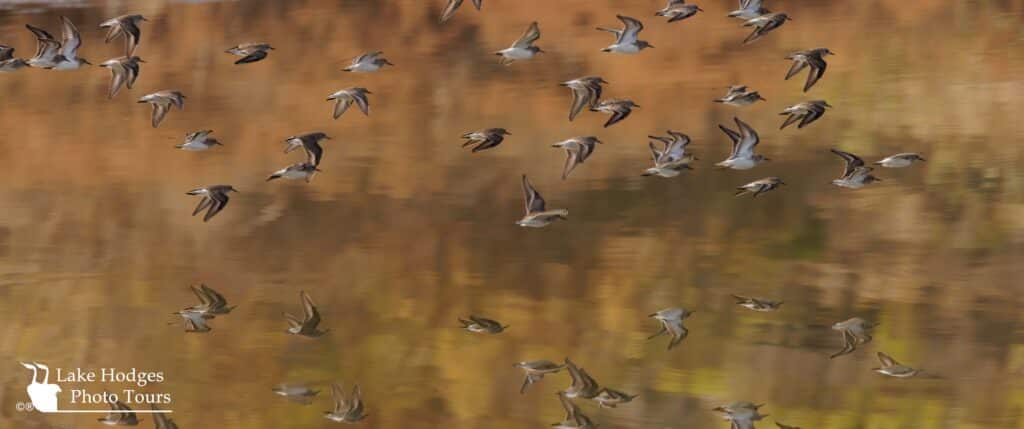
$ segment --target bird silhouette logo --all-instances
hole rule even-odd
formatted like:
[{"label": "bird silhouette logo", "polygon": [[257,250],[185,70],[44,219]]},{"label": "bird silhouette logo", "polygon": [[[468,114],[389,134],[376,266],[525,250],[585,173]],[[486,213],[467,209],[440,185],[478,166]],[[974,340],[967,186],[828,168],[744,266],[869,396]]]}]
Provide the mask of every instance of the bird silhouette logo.
[{"label": "bird silhouette logo", "polygon": [[[53,412],[58,411],[58,394],[62,391],[59,385],[48,383],[49,373],[49,368],[45,365],[34,362],[30,364],[21,362],[21,365],[32,371],[32,380],[26,389],[31,401],[33,407],[42,412]],[[37,381],[38,374],[38,370],[43,370],[45,374],[42,383]]]}]

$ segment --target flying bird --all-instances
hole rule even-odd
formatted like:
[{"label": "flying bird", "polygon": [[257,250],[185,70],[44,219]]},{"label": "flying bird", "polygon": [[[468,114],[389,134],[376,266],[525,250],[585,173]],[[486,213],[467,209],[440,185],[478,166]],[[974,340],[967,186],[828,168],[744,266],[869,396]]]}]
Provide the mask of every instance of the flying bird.
[{"label": "flying bird", "polygon": [[880,165],[887,168],[900,168],[909,166],[915,162],[920,161],[922,162],[927,161],[920,154],[914,153],[900,153],[885,158],[874,163],[876,165]]},{"label": "flying bird", "polygon": [[551,426],[557,429],[593,429],[598,426],[587,416],[581,412],[580,408],[568,398],[566,394],[562,392],[558,392],[557,394],[562,405],[566,413],[565,417],[562,422],[552,424]]},{"label": "flying bird", "polygon": [[842,151],[834,148],[829,150],[839,156],[845,161],[844,171],[841,177],[832,181],[834,185],[846,188],[858,189],[876,181],[882,180],[872,175],[873,168],[866,166],[861,158],[851,153]]},{"label": "flying bird", "polygon": [[496,147],[502,143],[505,135],[512,135],[505,128],[489,128],[464,134],[461,138],[468,139],[463,143],[462,147],[475,145],[471,151],[473,153]]},{"label": "flying bird", "polygon": [[802,91],[807,92],[824,74],[827,67],[827,63],[824,58],[829,55],[834,55],[836,54],[827,48],[816,48],[808,50],[794,52],[785,58],[794,61],[785,77],[786,81],[797,74],[805,68],[810,68],[807,79]]},{"label": "flying bird", "polygon": [[541,35],[538,24],[535,20],[531,24],[520,38],[513,43],[510,47],[496,52],[495,54],[502,57],[501,60],[502,64],[509,65],[518,60],[527,60],[531,59],[538,53],[544,53],[542,49],[533,44],[539,39]]},{"label": "flying bird", "polygon": [[601,408],[616,408],[617,405],[630,402],[640,395],[632,395],[619,391],[611,389],[606,387],[601,390],[597,396],[592,399],[597,402]]},{"label": "flying bird", "polygon": [[649,135],[648,137],[663,144],[663,148],[659,150],[653,142],[649,142],[649,147],[651,151],[654,163],[654,167],[648,168],[642,175],[649,176],[655,175],[667,178],[674,177],[680,174],[683,169],[692,169],[690,164],[697,159],[694,155],[686,152],[686,148],[691,142],[690,138],[685,134],[671,130],[667,130],[667,137]]},{"label": "flying bird", "polygon": [[841,350],[831,355],[830,358],[834,358],[854,352],[858,345],[862,345],[871,341],[872,337],[868,332],[878,324],[868,322],[858,317],[854,317],[847,320],[833,324],[832,329],[841,332],[844,344]]},{"label": "flying bird", "polygon": [[753,32],[742,42],[745,44],[751,43],[761,38],[769,32],[778,28],[784,24],[788,20],[792,19],[785,13],[769,13],[748,20],[742,25],[746,27],[754,27]]},{"label": "flying bird", "polygon": [[77,69],[84,65],[92,65],[89,61],[78,57],[78,51],[82,43],[79,31],[67,17],[61,16],[62,39],[58,41],[49,33],[43,29],[26,24],[26,27],[37,37],[37,50],[35,56],[25,62],[30,66],[39,68],[61,70],[70,70]]},{"label": "flying bird", "polygon": [[745,297],[736,295],[731,296],[736,299],[736,304],[754,311],[767,312],[776,311],[783,303],[783,301],[777,301],[758,298]]},{"label": "flying bird", "polygon": [[137,103],[149,103],[153,106],[151,119],[151,123],[154,128],[158,127],[170,109],[172,105],[176,107],[180,110],[183,110],[185,96],[180,91],[168,90],[162,90],[144,96],[139,99]]},{"label": "flying bird", "polygon": [[257,62],[267,58],[269,51],[275,49],[267,43],[261,42],[256,42],[254,43],[245,43],[237,45],[226,50],[225,52],[241,57],[242,57],[233,63],[237,65]]},{"label": "flying bird", "polygon": [[12,72],[28,66],[28,64],[24,59],[18,58],[14,58],[13,55],[15,51],[15,48],[5,45],[0,45],[0,72]]},{"label": "flying bird", "polygon": [[108,43],[115,38],[119,36],[124,37],[125,43],[125,56],[130,57],[134,55],[134,52],[140,41],[141,32],[138,26],[141,21],[147,21],[147,19],[141,15],[137,14],[128,14],[109,19],[100,24],[100,28],[107,28],[108,32],[105,38],[105,43]]},{"label": "flying bird", "polygon": [[108,92],[108,98],[112,99],[120,90],[124,86],[131,89],[140,72],[140,68],[139,63],[145,63],[142,59],[136,56],[130,57],[121,57],[108,60],[100,64],[100,66],[108,68],[111,72],[110,88]]},{"label": "flying bird", "polygon": [[225,297],[220,293],[204,284],[200,284],[198,287],[194,286],[189,286],[195,296],[200,300],[200,304],[187,307],[181,310],[183,312],[194,313],[211,318],[218,315],[225,315],[231,312],[236,306],[229,306]]},{"label": "flying bird", "polygon": [[616,16],[624,25],[624,29],[612,29],[604,27],[597,27],[597,30],[608,32],[615,34],[616,38],[614,43],[601,50],[604,52],[609,52],[625,54],[635,54],[646,48],[654,48],[647,41],[639,40],[638,37],[639,32],[643,30],[643,24],[637,19],[621,15]]},{"label": "flying bird", "polygon": [[459,318],[458,319],[464,330],[475,333],[482,333],[495,334],[503,332],[508,326],[494,320],[477,316],[471,315],[466,319]]},{"label": "flying bird", "polygon": [[746,123],[735,117],[734,120],[738,127],[738,131],[731,130],[723,125],[718,126],[732,141],[732,151],[729,158],[714,165],[723,168],[729,168],[739,170],[745,170],[750,169],[765,161],[770,161],[770,159],[760,154],[755,154],[754,150],[760,141],[757,132]]},{"label": "flying bird", "polygon": [[882,367],[871,369],[874,371],[884,375],[900,378],[907,378],[912,377],[921,372],[921,370],[902,365],[890,356],[881,352],[876,352]]},{"label": "flying bird", "polygon": [[694,312],[680,308],[667,308],[647,316],[658,320],[662,325],[661,329],[647,339],[652,339],[665,334],[671,334],[672,338],[668,346],[668,350],[670,350],[680,343],[688,334],[688,329],[683,326],[683,320],[689,317]]},{"label": "flying bird", "polygon": [[318,169],[316,165],[308,162],[303,162],[290,165],[274,172],[265,181],[270,181],[281,178],[297,180],[302,179],[309,183],[314,175],[322,170]]},{"label": "flying bird", "polygon": [[571,384],[567,389],[562,392],[566,397],[571,398],[593,399],[601,392],[601,388],[595,379],[592,377],[582,368],[577,367],[571,360],[565,357],[564,364],[571,378]]},{"label": "flying bird", "polygon": [[282,313],[289,325],[287,333],[311,338],[315,337],[319,337],[327,333],[330,330],[319,330],[318,326],[321,321],[321,317],[316,307],[309,296],[305,291],[300,291],[300,297],[303,307],[303,316],[301,320],[299,318],[286,312]]},{"label": "flying bird", "polygon": [[768,9],[763,7],[763,0],[740,0],[738,9],[731,12],[727,15],[730,17],[738,18],[746,20],[752,19],[763,15],[771,13]]},{"label": "flying bird", "polygon": [[656,12],[655,11],[655,16],[669,17],[668,23],[671,23],[685,19],[695,15],[698,11],[703,12],[703,10],[697,4],[686,4],[684,0],[668,0],[666,7]]},{"label": "flying bird", "polygon": [[[439,18],[439,23],[443,23],[450,19],[463,2],[463,0],[448,0],[448,1]],[[478,11],[481,9],[483,0],[472,0],[473,4]]]},{"label": "flying bird", "polygon": [[780,115],[789,115],[780,127],[780,130],[785,128],[791,124],[799,121],[798,129],[803,127],[817,120],[825,113],[826,109],[833,107],[824,100],[811,100],[813,101],[802,102],[786,108]]},{"label": "flying bird", "polygon": [[107,415],[101,418],[97,419],[100,423],[110,426],[138,426],[139,420],[135,412],[130,407],[120,400],[118,400],[108,404],[111,410]]},{"label": "flying bird", "polygon": [[283,141],[286,145],[283,153],[288,153],[299,148],[303,148],[307,155],[307,163],[318,166],[322,160],[323,152],[322,146],[318,143],[322,140],[332,138],[321,132],[312,132],[288,137]]},{"label": "flying bird", "polygon": [[612,116],[605,122],[604,127],[606,128],[619,122],[625,119],[630,115],[633,108],[639,108],[640,106],[636,104],[631,100],[625,99],[610,99],[599,102],[596,106],[590,108],[591,111],[608,113]]},{"label": "flying bird", "polygon": [[359,87],[350,87],[344,89],[338,90],[327,97],[327,101],[335,101],[333,112],[333,118],[337,119],[350,108],[354,102],[364,114],[368,116],[369,104],[367,95],[372,93],[365,88]]},{"label": "flying bird", "polygon": [[547,210],[545,201],[537,191],[532,187],[525,174],[522,177],[522,185],[526,208],[526,212],[523,218],[516,222],[517,225],[524,227],[533,227],[538,228],[546,226],[558,219],[567,220],[568,210],[564,209],[559,209]]},{"label": "flying bird", "polygon": [[767,101],[756,91],[748,90],[747,86],[743,85],[733,85],[728,88],[728,92],[724,97],[713,100],[714,102],[739,107],[750,105],[755,103],[758,101]]},{"label": "flying bird", "polygon": [[355,385],[350,396],[346,399],[340,385],[336,384],[332,384],[332,395],[334,402],[334,407],[332,411],[324,411],[324,417],[335,422],[354,423],[358,422],[369,416],[365,413],[363,403],[361,399],[361,392],[359,386]]},{"label": "flying bird", "polygon": [[575,137],[553,144],[552,147],[561,148],[565,150],[566,154],[566,159],[562,173],[562,179],[565,180],[577,165],[581,164],[594,152],[596,145],[602,143],[597,137],[591,136],[586,136],[582,137]]},{"label": "flying bird", "polygon": [[750,193],[754,198],[761,194],[776,189],[779,185],[786,185],[779,177],[766,177],[746,184],[737,188],[739,190],[734,194],[738,196]]},{"label": "flying bird", "polygon": [[350,65],[344,68],[343,71],[350,72],[375,72],[381,69],[385,65],[395,66],[386,59],[380,56],[384,53],[381,51],[375,51],[373,52],[365,53],[355,58],[351,61]]},{"label": "flying bird", "polygon": [[601,84],[608,84],[599,76],[585,76],[560,83],[560,85],[568,87],[572,91],[573,99],[570,109],[569,118],[570,122],[576,117],[583,108],[588,106],[592,108],[596,107],[602,93],[602,89]]},{"label": "flying bird", "polygon": [[212,148],[215,146],[224,146],[218,139],[209,136],[214,130],[201,130],[186,134],[185,139],[185,143],[175,146],[176,148],[187,151],[204,151]]},{"label": "flying bird", "polygon": [[197,188],[187,192],[187,195],[201,196],[202,198],[191,215],[194,216],[203,210],[209,208],[203,218],[204,223],[208,221],[225,207],[229,201],[228,192],[239,192],[230,185],[214,185],[202,188]]}]

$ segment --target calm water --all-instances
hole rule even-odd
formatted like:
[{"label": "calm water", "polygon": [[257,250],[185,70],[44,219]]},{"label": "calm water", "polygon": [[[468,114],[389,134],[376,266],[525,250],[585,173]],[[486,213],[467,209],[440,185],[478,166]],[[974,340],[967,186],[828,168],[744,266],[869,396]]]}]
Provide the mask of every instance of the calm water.
[{"label": "calm water", "polygon": [[[108,70],[96,67],[64,73],[27,70],[0,76],[0,318],[0,428],[97,428],[96,415],[46,415],[16,411],[28,377],[18,360],[68,367],[163,370],[167,381],[141,391],[170,393],[180,428],[337,427],[320,416],[330,405],[328,382],[360,383],[370,416],[364,427],[544,427],[563,418],[553,393],[569,384],[561,373],[520,394],[516,360],[573,358],[603,384],[641,397],[613,411],[580,404],[604,428],[726,428],[710,407],[736,400],[763,402],[769,418],[806,428],[1023,428],[1024,272],[1024,147],[1019,123],[1024,93],[1024,1],[780,1],[767,6],[790,13],[795,19],[750,47],[739,44],[748,31],[723,16],[736,2],[704,0],[699,16],[671,26],[651,17],[662,1],[566,0],[486,1],[482,13],[467,4],[443,27],[434,23],[443,1],[359,1],[111,2],[43,4],[19,2],[0,9],[0,42],[29,57],[35,49],[26,22],[57,32],[59,14],[68,15],[84,33],[81,55],[95,63],[120,55],[121,43],[103,44],[102,19],[131,11],[149,16],[137,54],[146,60],[135,88],[107,101]],[[643,107],[611,129],[600,128],[607,116],[585,112],[572,124],[565,119],[570,97],[556,82],[597,73],[610,82],[606,95],[632,98]],[[840,147],[872,160],[901,151],[922,152],[929,162],[906,169],[880,171],[884,182],[856,192],[830,186],[843,167],[829,147]],[[639,177],[650,161],[644,136],[670,128],[689,133],[700,162],[695,171],[671,180]],[[312,183],[263,181],[269,173],[302,158],[281,153],[283,138],[316,129],[331,134],[321,172]],[[188,284],[210,284],[240,306],[205,335],[184,334],[171,312],[194,302]],[[716,126],[738,114],[762,133],[761,151],[775,161],[749,171],[716,171],[710,165],[726,157],[730,144]],[[616,24],[615,13],[641,18],[654,48],[631,58],[600,53],[611,37],[591,27]],[[527,173],[552,207],[568,207],[572,220],[541,230],[521,230],[521,173]],[[835,50],[825,77],[807,95],[800,92],[803,76],[784,82],[787,52],[818,46]],[[298,291],[307,290],[320,307],[329,336],[310,341],[285,335],[281,311],[299,312]],[[645,340],[658,326],[645,315],[670,305],[695,309],[688,339],[668,353],[665,339]],[[852,355],[830,361],[842,340],[828,325],[855,315],[880,323],[873,342]],[[491,52],[510,45],[533,19],[541,22],[543,54],[532,62],[500,67]],[[185,190],[225,182],[242,191],[208,224],[189,216],[196,202]],[[564,154],[550,143],[589,133],[607,142],[567,182],[559,179]],[[188,96],[185,111],[172,111],[158,130],[149,126],[149,108],[134,99],[159,89],[180,89]],[[806,129],[779,131],[782,107],[820,97],[836,107]],[[351,110],[335,122],[326,95],[350,85],[372,90],[370,117]],[[483,127],[506,127],[514,133],[496,150],[470,155],[457,136]],[[340,72],[349,57],[378,48],[398,67],[368,76]],[[273,396],[269,387],[281,381],[308,382],[325,390],[313,405],[300,406]],[[739,110],[709,102],[732,83],[750,84],[769,101]],[[277,48],[264,62],[238,67],[223,49],[246,41],[269,41]],[[475,336],[457,329],[457,316],[484,314],[512,325],[502,336]],[[878,350],[932,375],[902,381],[873,374]],[[226,146],[200,154],[174,151],[185,132],[211,128]],[[768,175],[780,175],[790,186],[756,199],[733,197],[733,187]],[[734,306],[730,293],[785,300],[777,313],[756,313]]]}]

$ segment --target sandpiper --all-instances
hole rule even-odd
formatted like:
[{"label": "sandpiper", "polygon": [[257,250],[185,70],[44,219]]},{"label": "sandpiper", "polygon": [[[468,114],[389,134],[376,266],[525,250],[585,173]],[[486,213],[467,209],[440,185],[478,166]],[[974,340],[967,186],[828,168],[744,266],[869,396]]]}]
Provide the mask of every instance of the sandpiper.
[{"label": "sandpiper", "polygon": [[540,31],[537,21],[531,23],[523,35],[508,48],[496,52],[495,54],[502,57],[501,60],[502,64],[509,65],[518,60],[527,60],[531,59],[538,53],[545,52],[541,49],[533,44],[540,38]]},{"label": "sandpiper", "polygon": [[187,151],[203,151],[219,145],[224,146],[217,139],[209,136],[214,130],[201,130],[186,134],[184,144],[176,145],[176,148]]},{"label": "sandpiper", "polygon": [[668,178],[678,176],[683,169],[693,169],[689,164],[698,159],[692,154],[686,152],[686,146],[690,144],[691,140],[686,134],[671,130],[667,130],[668,137],[649,135],[648,138],[658,141],[664,145],[663,149],[659,150],[653,142],[649,142],[649,147],[651,151],[654,163],[654,167],[646,169],[643,175],[648,176],[656,175],[662,177]]},{"label": "sandpiper", "polygon": [[140,68],[139,63],[145,63],[142,59],[136,56],[131,57],[121,57],[108,60],[100,64],[100,66],[108,68],[111,72],[110,88],[108,92],[108,98],[112,99],[119,91],[123,85],[131,89],[140,72]]},{"label": "sandpiper", "polygon": [[832,148],[832,152],[844,159],[845,165],[843,175],[838,179],[834,179],[831,183],[841,187],[854,189],[858,189],[876,181],[882,180],[872,175],[873,168],[864,165],[863,160],[854,154]]},{"label": "sandpiper", "polygon": [[806,92],[822,77],[825,72],[827,67],[827,63],[823,58],[828,55],[836,55],[827,48],[815,48],[810,50],[798,51],[787,56],[786,59],[790,59],[794,62],[785,77],[786,81],[801,71],[805,68],[810,67],[807,79],[802,91]]},{"label": "sandpiper", "polygon": [[153,106],[151,119],[151,123],[154,128],[158,127],[170,109],[172,105],[176,107],[180,110],[183,110],[185,96],[180,91],[170,90],[162,90],[144,96],[139,99],[137,103],[149,103]]},{"label": "sandpiper", "polygon": [[608,113],[612,115],[605,123],[604,126],[606,128],[623,120],[629,116],[633,108],[639,108],[640,106],[636,104],[631,100],[625,99],[608,99],[600,102],[595,106],[590,109],[591,111]]},{"label": "sandpiper", "polygon": [[579,407],[568,398],[566,394],[562,392],[558,392],[557,394],[566,413],[565,418],[560,422],[550,425],[557,429],[592,429],[597,427],[588,416],[582,413]]},{"label": "sandpiper", "polygon": [[23,59],[13,57],[15,50],[15,48],[5,45],[0,45],[0,72],[12,72],[28,66],[28,63]]},{"label": "sandpiper", "polygon": [[46,69],[65,70],[77,69],[84,64],[92,65],[88,60],[76,57],[82,42],[79,31],[67,17],[61,16],[62,32],[62,40],[58,41],[51,34],[44,30],[27,24],[26,27],[37,37],[37,51],[34,57],[26,61],[29,66]]},{"label": "sandpiper", "polygon": [[151,410],[154,411],[153,416],[155,425],[155,429],[178,429],[178,427],[174,421],[167,415],[169,413],[157,412],[161,410],[154,404],[151,404]]},{"label": "sandpiper", "polygon": [[559,85],[568,87],[572,92],[573,97],[568,120],[572,121],[585,106],[595,107],[602,94],[602,89],[601,84],[608,84],[599,76],[586,76],[563,82]]},{"label": "sandpiper", "polygon": [[517,225],[524,227],[533,227],[538,228],[546,226],[558,219],[567,220],[568,209],[559,209],[547,210],[545,201],[537,191],[532,187],[525,174],[522,177],[522,186],[525,200],[526,212],[523,218],[516,222]]},{"label": "sandpiper", "polygon": [[922,162],[927,161],[920,154],[914,153],[900,153],[885,158],[874,163],[876,165],[880,165],[887,168],[900,168],[909,166],[916,161],[920,161]]},{"label": "sandpiper", "polygon": [[213,329],[208,325],[207,320],[213,318],[214,316],[196,312],[183,310],[173,313],[179,315],[182,319],[184,323],[184,329],[186,333],[203,333],[211,331]]},{"label": "sandpiper", "polygon": [[681,342],[688,334],[688,329],[683,326],[682,322],[694,312],[680,308],[667,308],[651,314],[647,317],[656,318],[662,325],[661,329],[656,333],[647,338],[652,339],[664,334],[670,333],[672,338],[668,346],[668,350],[670,350]]},{"label": "sandpiper", "polygon": [[753,32],[744,39],[743,44],[751,43],[759,39],[769,32],[783,25],[788,20],[792,19],[785,13],[769,13],[747,20],[742,26],[754,27]]},{"label": "sandpiper", "polygon": [[108,32],[105,38],[105,43],[108,43],[115,38],[119,36],[123,36],[125,40],[125,56],[130,57],[134,55],[134,52],[138,45],[140,40],[141,32],[138,26],[140,21],[148,21],[142,15],[136,14],[127,14],[106,20],[100,24],[100,28],[108,28]]},{"label": "sandpiper", "polygon": [[184,312],[197,313],[210,318],[217,315],[224,315],[229,313],[237,306],[228,306],[227,301],[222,294],[204,284],[200,284],[198,288],[194,285],[189,287],[200,301],[199,305],[187,307],[182,310]]},{"label": "sandpiper", "polygon": [[763,162],[771,160],[760,154],[754,154],[754,149],[759,143],[759,137],[755,130],[735,116],[734,120],[738,127],[738,131],[734,131],[720,124],[719,127],[732,141],[732,151],[729,157],[725,160],[715,164],[717,167],[741,170],[750,169]]},{"label": "sandpiper", "polygon": [[139,423],[136,413],[127,405],[123,402],[118,400],[108,404],[112,410],[104,417],[97,419],[100,423],[110,426],[137,426]]},{"label": "sandpiper", "polygon": [[751,91],[744,85],[733,85],[728,88],[728,92],[724,97],[713,100],[714,102],[739,107],[750,105],[760,100],[763,101],[767,101],[756,91]]},{"label": "sandpiper", "polygon": [[535,361],[525,361],[514,364],[513,367],[520,368],[525,372],[525,377],[519,393],[525,393],[526,388],[530,385],[539,381],[543,378],[545,374],[556,373],[565,368],[565,365],[559,365],[547,360],[539,360]]},{"label": "sandpiper", "polygon": [[566,154],[566,160],[563,167],[562,179],[565,180],[578,164],[584,163],[587,158],[594,152],[596,145],[602,143],[597,137],[591,136],[585,136],[583,137],[575,137],[553,144],[552,147],[561,148],[565,150]]},{"label": "sandpiper", "polygon": [[225,52],[241,57],[243,57],[233,63],[237,65],[257,62],[266,58],[269,53],[269,51],[274,49],[270,44],[262,42],[251,42],[237,45],[226,50]]},{"label": "sandpiper", "polygon": [[381,51],[375,51],[360,55],[352,60],[350,65],[342,69],[347,72],[375,72],[381,69],[385,65],[395,66],[385,58],[379,57],[384,53]]},{"label": "sandpiper", "polygon": [[332,138],[321,132],[311,132],[303,134],[288,137],[283,141],[286,145],[284,152],[287,153],[299,148],[303,148],[307,155],[307,162],[315,166],[319,165],[322,159],[323,151],[319,141]]},{"label": "sandpiper", "polygon": [[755,298],[732,295],[732,297],[736,299],[736,303],[741,306],[748,309],[761,312],[769,312],[778,310],[783,303],[783,301],[776,301],[759,298]]},{"label": "sandpiper", "polygon": [[208,221],[225,207],[229,201],[228,192],[239,192],[230,185],[214,185],[201,188],[197,188],[187,192],[187,195],[201,196],[202,198],[191,215],[194,216],[203,210],[209,208],[203,219],[204,223]]},{"label": "sandpiper", "polygon": [[759,414],[759,409],[764,404],[755,404],[748,402],[737,402],[729,405],[717,407],[712,410],[725,413],[724,419],[731,421],[731,427],[734,429],[754,429],[754,422],[762,419],[768,416]]},{"label": "sandpiper", "polygon": [[307,162],[303,162],[290,165],[274,172],[265,181],[271,181],[278,178],[293,179],[304,179],[308,184],[316,173],[321,171],[314,164]]},{"label": "sandpiper", "polygon": [[858,346],[870,342],[872,338],[868,331],[877,326],[877,323],[870,323],[858,317],[854,317],[847,320],[833,324],[832,329],[841,332],[844,343],[843,348],[838,352],[831,355],[830,358],[833,358],[854,352]]},{"label": "sandpiper", "polygon": [[600,392],[600,387],[596,381],[583,369],[578,367],[569,359],[565,357],[564,364],[571,378],[571,385],[563,392],[567,398],[576,398],[591,399],[596,397]]},{"label": "sandpiper", "polygon": [[779,115],[789,115],[780,127],[780,130],[785,128],[791,124],[799,121],[798,129],[803,127],[815,121],[825,113],[826,109],[833,107],[824,100],[810,100],[812,101],[802,102],[788,107]]},{"label": "sandpiper", "polygon": [[739,196],[749,193],[754,197],[756,197],[761,194],[776,189],[779,185],[786,185],[779,177],[767,177],[746,184],[737,188],[738,190],[734,195]]},{"label": "sandpiper", "polygon": [[364,114],[368,116],[369,105],[367,95],[372,93],[365,88],[359,87],[350,87],[334,92],[327,97],[327,101],[335,101],[333,112],[333,118],[337,120],[354,102]]},{"label": "sandpiper", "polygon": [[324,411],[325,418],[336,422],[355,423],[364,419],[369,415],[364,413],[364,406],[361,400],[361,392],[358,385],[354,386],[351,396],[346,399],[342,390],[341,386],[336,383],[332,385],[332,394],[334,402],[334,409],[331,411]]},{"label": "sandpiper", "polygon": [[300,297],[303,307],[303,318],[301,319],[286,312],[282,313],[289,325],[287,333],[294,335],[309,337],[318,337],[325,334],[330,330],[319,330],[318,326],[321,320],[320,314],[309,296],[305,291],[300,291]]},{"label": "sandpiper", "polygon": [[[450,19],[463,2],[463,0],[448,0],[448,1],[439,18],[439,23],[443,23]],[[481,9],[483,0],[472,0],[473,4],[478,11]]]},{"label": "sandpiper", "polygon": [[306,405],[310,404],[315,396],[321,391],[317,390],[314,390],[307,386],[299,384],[294,384],[282,383],[272,388],[272,391],[277,395],[284,397],[290,401]]},{"label": "sandpiper", "polygon": [[466,319],[459,318],[458,319],[464,329],[470,332],[477,333],[482,333],[495,334],[503,332],[509,325],[503,325],[499,322],[491,319],[471,315]]},{"label": "sandpiper", "polygon": [[668,23],[679,21],[690,17],[694,15],[699,11],[704,12],[697,4],[686,4],[684,0],[668,0],[666,7],[656,12],[655,11],[655,16],[669,17]]},{"label": "sandpiper", "polygon": [[592,399],[597,402],[601,408],[616,408],[617,405],[630,402],[640,395],[630,395],[623,392],[611,389],[606,387],[601,390],[598,395]]},{"label": "sandpiper", "polygon": [[476,152],[496,147],[502,143],[505,135],[512,135],[505,128],[488,128],[482,130],[466,133],[461,137],[468,140],[463,143],[462,147],[466,147],[472,145],[477,145],[472,148],[471,152],[476,153]]},{"label": "sandpiper", "polygon": [[921,372],[920,370],[903,365],[898,362],[890,356],[881,352],[876,352],[882,367],[871,369],[874,371],[884,375],[900,378],[909,378]]},{"label": "sandpiper", "polygon": [[621,15],[616,15],[619,20],[623,22],[625,28],[621,29],[612,29],[604,27],[597,27],[598,30],[610,32],[616,35],[616,41],[612,44],[601,50],[604,52],[609,52],[627,54],[635,54],[646,48],[654,48],[647,41],[639,40],[638,37],[639,32],[643,30],[643,24],[637,19]]},{"label": "sandpiper", "polygon": [[729,13],[728,16],[748,20],[770,13],[770,11],[763,7],[763,0],[739,0],[739,8],[736,10]]}]

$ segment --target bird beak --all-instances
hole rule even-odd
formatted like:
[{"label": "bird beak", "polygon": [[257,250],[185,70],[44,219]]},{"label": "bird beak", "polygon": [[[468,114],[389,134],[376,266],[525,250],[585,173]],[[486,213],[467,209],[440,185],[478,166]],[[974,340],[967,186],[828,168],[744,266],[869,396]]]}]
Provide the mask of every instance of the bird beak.
[{"label": "bird beak", "polygon": [[608,48],[604,48],[600,50],[603,52],[610,52],[610,49]]},{"label": "bird beak", "polygon": [[779,184],[782,185],[788,185],[784,182],[780,181]]},{"label": "bird beak", "polygon": [[85,64],[89,65],[93,65],[92,63],[84,59],[82,59],[82,62]]},{"label": "bird beak", "polygon": [[540,53],[545,53],[547,52],[542,49],[538,47],[538,48],[537,52]]},{"label": "bird beak", "polygon": [[142,21],[148,21],[148,19],[144,17],[140,17]]},{"label": "bird beak", "polygon": [[142,60],[144,59],[138,58],[137,61],[141,63],[146,63],[146,61]]}]

